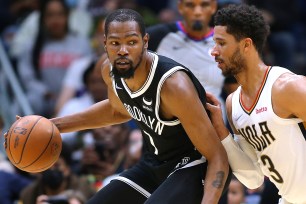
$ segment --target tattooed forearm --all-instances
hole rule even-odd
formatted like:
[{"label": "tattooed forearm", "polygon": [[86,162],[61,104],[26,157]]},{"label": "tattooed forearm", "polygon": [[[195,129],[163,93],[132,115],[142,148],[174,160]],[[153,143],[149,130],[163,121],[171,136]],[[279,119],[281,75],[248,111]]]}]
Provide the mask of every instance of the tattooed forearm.
[{"label": "tattooed forearm", "polygon": [[216,188],[221,188],[223,187],[222,183],[223,185],[223,182],[225,174],[223,171],[218,171],[216,174],[216,178],[213,182],[212,185]]}]

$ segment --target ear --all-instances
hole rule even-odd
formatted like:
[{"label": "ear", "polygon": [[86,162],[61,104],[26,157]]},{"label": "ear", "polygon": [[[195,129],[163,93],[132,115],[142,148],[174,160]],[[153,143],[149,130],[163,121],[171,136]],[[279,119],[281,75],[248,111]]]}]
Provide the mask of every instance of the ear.
[{"label": "ear", "polygon": [[245,52],[249,52],[254,45],[253,46],[253,42],[251,38],[245,38],[243,41],[243,49]]},{"label": "ear", "polygon": [[149,35],[147,32],[143,38],[144,44],[144,48],[147,49],[148,49]]}]

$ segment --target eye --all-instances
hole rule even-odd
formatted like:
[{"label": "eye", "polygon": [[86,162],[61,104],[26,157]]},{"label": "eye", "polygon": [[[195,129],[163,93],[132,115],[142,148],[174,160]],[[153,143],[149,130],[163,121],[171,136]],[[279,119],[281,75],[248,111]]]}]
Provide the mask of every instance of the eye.
[{"label": "eye", "polygon": [[118,42],[114,41],[111,41],[110,44],[113,45],[118,45]]},{"label": "eye", "polygon": [[217,43],[218,44],[221,46],[224,46],[225,44],[226,43],[222,41]]},{"label": "eye", "polygon": [[129,45],[135,45],[136,43],[136,41],[129,41]]}]

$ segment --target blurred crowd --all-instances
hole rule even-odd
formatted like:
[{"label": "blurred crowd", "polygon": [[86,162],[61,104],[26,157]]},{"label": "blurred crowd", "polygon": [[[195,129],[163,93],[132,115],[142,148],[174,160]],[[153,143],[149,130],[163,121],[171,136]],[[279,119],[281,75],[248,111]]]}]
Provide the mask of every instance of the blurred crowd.
[{"label": "blurred crowd", "polygon": [[[119,8],[131,8],[138,11],[143,16],[147,26],[178,21],[182,18],[177,9],[177,0],[157,0],[153,1],[143,0],[0,0],[0,36],[16,73],[34,113],[48,118],[70,114],[85,109],[95,103],[107,98],[107,90],[97,65],[98,58],[104,53],[103,38],[103,22],[108,13]],[[50,199],[62,199],[71,204],[83,204],[97,191],[102,188],[115,176],[134,165],[141,158],[142,146],[142,136],[133,121],[129,123],[80,132],[62,134],[63,140],[63,150],[59,160],[49,170],[35,174],[30,174],[16,169],[9,163],[4,155],[0,155],[0,203],[5,204],[21,203],[26,204],[41,204]],[[271,32],[263,54],[264,61],[268,64],[282,66],[302,75],[306,75],[306,2],[302,0],[217,0],[218,8],[232,4],[246,3],[254,5],[261,9],[271,28]],[[227,192],[219,204],[266,204],[277,203],[279,197],[273,184],[267,180],[261,188],[253,190],[247,189],[234,177]],[[233,78],[225,78],[222,82],[222,94],[220,95],[223,99],[237,88],[238,84]],[[22,115],[18,102],[13,102],[11,109],[18,115]],[[0,118],[0,129],[4,126]]]}]

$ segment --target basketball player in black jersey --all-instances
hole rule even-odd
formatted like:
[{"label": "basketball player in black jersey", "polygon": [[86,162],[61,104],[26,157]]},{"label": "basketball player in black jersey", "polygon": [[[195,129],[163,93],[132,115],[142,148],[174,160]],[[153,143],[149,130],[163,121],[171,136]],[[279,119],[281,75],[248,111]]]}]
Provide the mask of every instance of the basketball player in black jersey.
[{"label": "basketball player in black jersey", "polygon": [[138,125],[142,131],[144,142],[144,152],[141,161],[130,169],[124,172],[96,194],[88,203],[93,204],[107,203],[111,204],[126,203],[124,204],[151,203],[161,204],[165,203],[188,204],[198,203],[207,204],[217,204],[227,182],[229,167],[226,153],[214,129],[204,108],[205,100],[205,91],[198,81],[188,69],[175,61],[148,51],[147,49],[149,37],[145,32],[144,22],[139,14],[132,10],[126,9],[120,9],[110,14],[107,18],[105,24],[105,48],[108,57],[102,64],[102,76],[108,86],[108,93],[109,99],[97,103],[85,111],[73,115],[51,119],[61,132],[68,132],[101,127],[126,122],[133,118],[137,121]]}]

